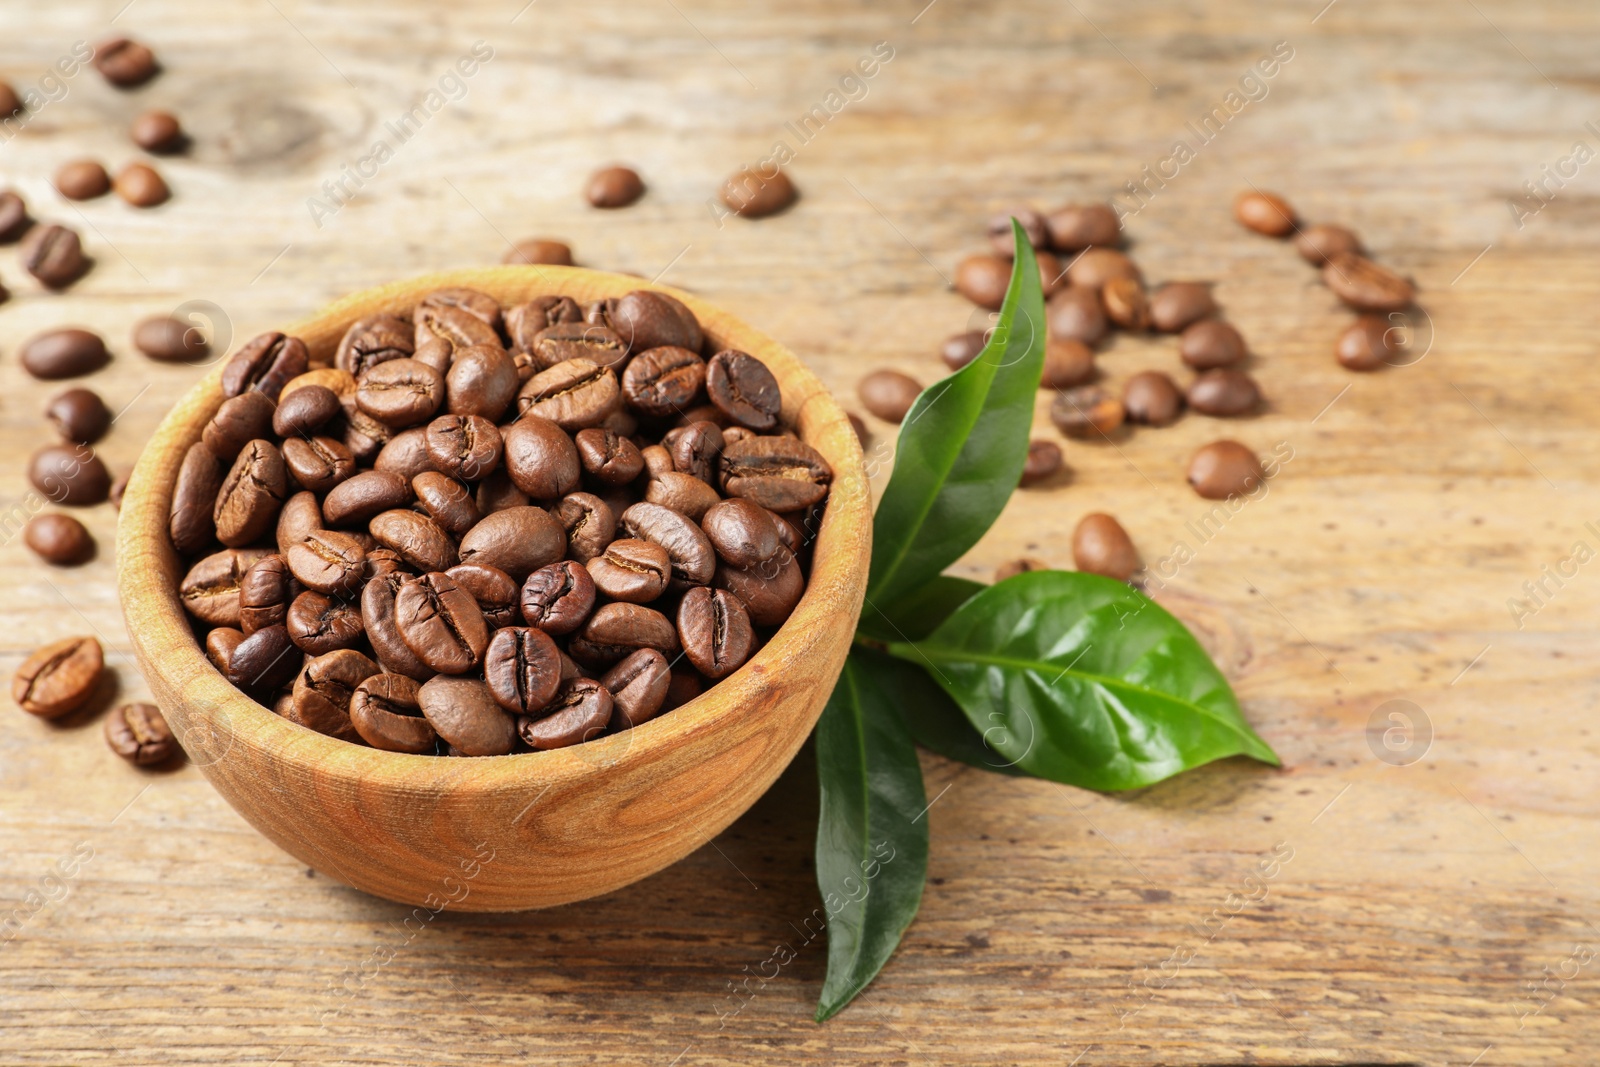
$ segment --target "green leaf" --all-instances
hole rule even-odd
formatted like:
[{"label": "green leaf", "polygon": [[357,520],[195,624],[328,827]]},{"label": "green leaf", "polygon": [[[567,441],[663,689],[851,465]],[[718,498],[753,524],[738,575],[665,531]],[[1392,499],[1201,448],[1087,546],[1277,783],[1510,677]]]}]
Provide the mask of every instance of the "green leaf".
[{"label": "green leaf", "polygon": [[858,648],[851,654],[871,663],[886,685],[896,696],[901,717],[914,740],[935,753],[985,770],[1013,776],[1026,775],[989,746],[960,709],[919,664],[894,658],[869,648]]},{"label": "green leaf", "polygon": [[870,637],[885,641],[902,640],[918,640],[927,636],[964,602],[986,586],[978,582],[947,575],[939,575],[899,600],[886,613],[871,603],[864,605],[858,624],[858,631]]},{"label": "green leaf", "polygon": [[1119,790],[1145,786],[1204,763],[1240,753],[1277,766],[1280,760],[1245,721],[1227,681],[1185,626],[1143,594],[1115,580],[1077,572],[1027,571],[984,590],[965,603],[923,642],[890,644],[890,654],[925,666],[997,752],[1034,776],[1099,790]]},{"label": "green leaf", "polygon": [[875,514],[867,603],[892,616],[899,605],[971,548],[994,522],[1017,485],[1025,461],[1046,341],[1044,307],[1036,260],[1019,226],[1013,221],[1016,254],[1011,280],[993,334],[981,354],[964,368],[923,391],[901,424],[893,472]]},{"label": "green leaf", "polygon": [[866,660],[853,650],[816,727],[816,751],[821,800],[816,847],[816,873],[828,927],[828,966],[816,1013],[818,1023],[838,1012],[874,978],[893,952],[918,910],[926,872],[928,845],[925,790],[915,747],[896,709],[893,690],[878,660]]}]

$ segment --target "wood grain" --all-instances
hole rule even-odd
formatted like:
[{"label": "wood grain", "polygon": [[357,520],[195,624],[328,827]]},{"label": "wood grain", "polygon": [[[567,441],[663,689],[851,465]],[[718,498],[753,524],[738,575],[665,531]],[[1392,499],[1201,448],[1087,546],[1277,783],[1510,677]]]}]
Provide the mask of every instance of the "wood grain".
[{"label": "wood grain", "polygon": [[[1296,451],[1268,496],[1224,523],[1159,595],[1213,650],[1285,771],[1231,761],[1130,796],[1108,797],[926,761],[932,877],[918,921],[876,985],[826,1027],[810,1023],[825,953],[807,930],[814,783],[802,756],[753,810],[684,861],[622,892],[517,917],[443,914],[414,930],[403,909],[314,877],[243,821],[193,767],[151,777],[106,753],[95,713],[55,728],[12,713],[0,777],[0,898],[16,908],[81,841],[94,855],[0,950],[0,1058],[21,1063],[793,1063],[1506,1064],[1584,1062],[1596,1042],[1595,965],[1566,964],[1599,923],[1594,656],[1600,612],[1588,563],[1519,628],[1506,606],[1600,521],[1592,453],[1599,202],[1591,163],[1519,230],[1506,204],[1600,117],[1599,14],[1579,0],[1297,4],[922,1],[864,8],[815,0],[762,8],[718,0],[641,5],[347,3],[276,0],[215,13],[187,0],[90,3],[67,1],[0,12],[0,72],[21,86],[79,38],[131,32],[158,48],[167,71],[131,95],[84,75],[0,151],[0,168],[42,215],[79,225],[98,266],[65,296],[40,295],[0,249],[0,390],[0,504],[24,500],[21,460],[43,436],[38,411],[57,388],[25,379],[13,354],[32,331],[73,321],[104,332],[117,359],[89,383],[124,413],[100,450],[122,470],[204,369],[147,365],[125,343],[137,317],[209,299],[242,338],[391,279],[498,261],[509,238],[568,237],[583,263],[687,288],[785,343],[841,398],[866,369],[884,364],[932,381],[938,342],[973,316],[945,282],[995,209],[1110,196],[1159,160],[1280,39],[1296,56],[1128,225],[1132,250],[1149,279],[1207,278],[1250,343],[1269,409],[1239,424],[1194,417],[1105,446],[1065,443],[1071,476],[1019,495],[957,571],[980,578],[1019,553],[1070,564],[1069,530],[1088,511],[1115,512],[1149,561],[1162,559],[1208,511],[1181,482],[1192,449],[1221,435]],[[1436,343],[1420,364],[1355,378],[1331,360],[1346,314],[1287,246],[1241,232],[1227,207],[1246,182],[1285,193],[1307,218],[1351,224],[1380,258],[1419,280]],[[75,572],[46,571],[15,540],[0,548],[5,670],[43,639],[100,629],[126,699],[144,696],[115,600],[110,508],[85,511],[102,557]],[[56,199],[46,177],[68,157],[134,158],[120,131],[145,106],[172,106],[196,134],[191,155],[161,164],[176,196],[154,212]],[[717,227],[705,200],[735,166],[758,160],[881,39],[896,55],[789,166],[803,199],[786,215]],[[496,56],[321,229],[305,205],[480,38]],[[1366,731],[1376,709],[1393,698],[1414,701],[1432,721],[1432,745],[1409,767],[1377,760]],[[618,158],[638,165],[650,190],[633,209],[601,214],[578,196],[588,171]],[[1178,370],[1171,341],[1122,339],[1101,358],[1109,383],[1148,367]],[[1229,902],[1280,842],[1295,854],[1237,915]],[[780,941],[796,958],[764,983]]]}]

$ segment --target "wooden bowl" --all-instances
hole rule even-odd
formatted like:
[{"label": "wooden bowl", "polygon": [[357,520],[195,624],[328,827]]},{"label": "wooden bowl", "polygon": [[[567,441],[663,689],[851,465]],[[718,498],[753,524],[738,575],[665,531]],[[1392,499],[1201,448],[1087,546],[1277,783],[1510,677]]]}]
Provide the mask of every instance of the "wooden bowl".
[{"label": "wooden bowl", "polygon": [[[748,808],[780,774],[812,728],[843,666],[862,601],[870,552],[871,508],[860,448],[846,415],[795,356],[768,337],[686,293],[656,286],[692,308],[714,346],[739,348],[762,359],[782,384],[785,422],[828,459],[834,470],[830,501],[816,537],[809,587],[792,616],[749,663],[698,698],[636,729],[563,750],[484,758],[441,758],[389,753],[332,739],[280,718],[227,683],[203,654],[175,592],[183,572],[166,534],[171,495],[182,457],[221,402],[220,363],[164,420],[137,463],[121,508],[117,551],[119,590],[132,643],[150,690],[191,758],[235,809],[281,848],[332,878],[380,897],[437,910],[504,911],[546,907],[606,893],[658,871],[704,845]],[[551,293],[585,302],[650,286],[633,277],[549,266],[476,269],[436,274],[357,293],[286,331],[303,339],[314,358],[329,358],[349,324],[366,315],[409,310],[427,291],[467,285],[491,294],[507,306]]]}]

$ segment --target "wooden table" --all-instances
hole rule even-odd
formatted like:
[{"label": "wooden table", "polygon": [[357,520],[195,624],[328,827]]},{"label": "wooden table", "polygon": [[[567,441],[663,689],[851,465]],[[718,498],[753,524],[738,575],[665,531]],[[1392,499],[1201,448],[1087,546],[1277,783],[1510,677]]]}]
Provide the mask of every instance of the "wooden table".
[{"label": "wooden table", "polygon": [[[588,264],[658,277],[701,293],[786,341],[846,397],[865,368],[888,364],[933,381],[939,340],[973,319],[945,282],[997,208],[1107,197],[1161,162],[1280,40],[1294,55],[1127,223],[1147,278],[1207,278],[1252,345],[1269,409],[1230,425],[1197,416],[1105,446],[1069,444],[1070,477],[1017,495],[1000,524],[956,569],[979,577],[1020,553],[1070,566],[1069,531],[1091,509],[1116,512],[1151,563],[1185,541],[1194,552],[1160,598],[1203,636],[1285,769],[1232,761],[1120,797],[989,775],[928,757],[933,855],[921,916],[877,984],[829,1025],[811,1023],[825,952],[795,929],[817,903],[810,873],[815,782],[804,757],[747,817],[687,861],[614,896],[539,914],[437,918],[408,930],[404,910],[313,876],[252,831],[191,768],[150,775],[110,756],[93,715],[62,729],[8,710],[0,777],[0,898],[22,921],[0,948],[0,1060],[9,1063],[593,1063],[1567,1064],[1593,1057],[1599,929],[1594,656],[1600,483],[1593,472],[1597,167],[1591,161],[1518,225],[1506,202],[1583,142],[1600,149],[1599,16],[1582,1],[1281,4],[937,3],[747,5],[699,0],[632,5],[510,0],[465,4],[63,2],[6,13],[0,71],[22,88],[79,40],[130,32],[156,47],[167,71],[131,94],[81,72],[0,151],[0,169],[41,214],[81,228],[98,266],[66,295],[44,295],[0,252],[11,300],[0,309],[0,511],[25,501],[24,456],[48,435],[37,413],[59,386],[24,378],[15,351],[37,329],[80,322],[113,341],[116,361],[89,381],[122,415],[100,450],[120,470],[199,369],[150,365],[125,340],[135,319],[199,300],[237,341],[346,292],[403,275],[499,260],[510,237],[562,235]],[[1244,233],[1229,218],[1231,194],[1251,183],[1287,193],[1307,218],[1352,224],[1380,259],[1418,278],[1434,336],[1421,362],[1356,377],[1330,358],[1347,315],[1287,246]],[[83,513],[105,552],[80,570],[46,569],[13,537],[0,550],[4,673],[44,639],[92,630],[105,638],[122,700],[141,697],[112,587],[112,508]],[[116,166],[136,155],[122,130],[146,106],[172,107],[195,134],[191,155],[162,164],[176,197],[157,211],[60,201],[47,183],[58,162],[87,153]],[[1219,435],[1294,451],[1267,497],[1197,535],[1210,509],[1182,483],[1187,454]],[[783,138],[804,200],[786,216],[718,226],[706,200],[727,171],[766,155]],[[494,52],[378,166],[362,158],[481,39]],[[578,196],[585,174],[614,158],[635,163],[651,190],[633,210],[600,214]],[[791,130],[882,40],[894,56],[802,145]],[[1119,340],[1101,360],[1108,380],[1176,363],[1172,340]],[[797,955],[772,981],[744,983],[783,942]],[[342,177],[354,199],[333,213],[307,205]],[[1507,602],[1543,578],[1543,608],[1516,619]],[[1396,699],[1426,731],[1385,734]]]}]

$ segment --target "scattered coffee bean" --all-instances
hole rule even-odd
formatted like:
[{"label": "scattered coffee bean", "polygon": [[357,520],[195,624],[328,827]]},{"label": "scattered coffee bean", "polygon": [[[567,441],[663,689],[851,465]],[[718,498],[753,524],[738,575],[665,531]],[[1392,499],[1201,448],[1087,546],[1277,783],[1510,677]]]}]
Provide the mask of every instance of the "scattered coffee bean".
[{"label": "scattered coffee bean", "polygon": [[1093,246],[1113,246],[1120,243],[1120,221],[1114,209],[1103,203],[1066,205],[1048,216],[1046,221],[1051,246],[1061,252],[1072,252]]},{"label": "scattered coffee bean", "polygon": [[960,370],[979,355],[987,342],[987,331],[974,330],[953,335],[945,341],[941,347],[941,358],[952,371]]},{"label": "scattered coffee bean", "polygon": [[116,175],[115,190],[123,200],[135,207],[151,207],[161,204],[171,197],[170,188],[158,172],[147,164],[134,162],[127,165]]},{"label": "scattered coffee bean", "polygon": [[611,209],[626,207],[637,201],[644,194],[645,186],[637,172],[625,166],[613,166],[596,171],[589,179],[585,192],[587,201],[595,207]]},{"label": "scattered coffee bean", "polygon": [[114,38],[98,43],[94,49],[93,66],[111,84],[120,88],[129,88],[137,86],[150,79],[159,69],[154,53],[146,46],[127,38]]},{"label": "scattered coffee bean", "polygon": [[1096,365],[1093,350],[1082,341],[1068,338],[1053,338],[1047,341],[1041,377],[1041,385],[1046,388],[1060,390],[1082,385],[1092,380],[1096,374]]},{"label": "scattered coffee bean", "polygon": [[130,130],[130,135],[135,144],[147,151],[158,154],[175,153],[187,146],[187,139],[177,118],[167,111],[152,110],[143,113],[134,120]]},{"label": "scattered coffee bean", "polygon": [[1394,272],[1357,253],[1343,252],[1332,255],[1323,268],[1323,282],[1346,304],[1359,311],[1374,312],[1400,311],[1409,306],[1415,298],[1415,288],[1412,283]]},{"label": "scattered coffee bean", "polygon": [[858,396],[869,412],[880,419],[897,424],[903,420],[922,391],[921,384],[906,374],[892,370],[879,370],[870,373],[858,383]]},{"label": "scattered coffee bean", "polygon": [[502,262],[515,265],[547,265],[570,266],[574,263],[571,248],[566,243],[550,239],[531,238],[518,241],[504,256]]},{"label": "scattered coffee bean", "polygon": [[1072,547],[1075,565],[1079,571],[1101,575],[1121,581],[1126,581],[1141,568],[1141,560],[1127,532],[1115,518],[1105,513],[1091,513],[1083,518],[1075,528]]},{"label": "scattered coffee bean", "polygon": [[1042,439],[1035,439],[1030,442],[1019,485],[1024,486],[1031,486],[1047,479],[1054,475],[1062,466],[1062,450],[1053,442]]},{"label": "scattered coffee bean", "polygon": [[1204,498],[1218,500],[1252,492],[1261,484],[1264,478],[1263,468],[1255,453],[1246,446],[1234,440],[1220,440],[1204,446],[1195,453],[1190,462],[1187,479],[1198,495]]},{"label": "scattered coffee bean", "polygon": [[8,244],[19,240],[27,231],[32,224],[25,202],[20,195],[13,190],[2,190],[0,194],[0,244]]},{"label": "scattered coffee bean", "polygon": [[1305,260],[1315,266],[1321,267],[1333,256],[1345,253],[1359,254],[1362,250],[1360,240],[1354,232],[1344,227],[1328,224],[1318,224],[1304,228],[1295,239],[1296,250]]},{"label": "scattered coffee bean", "polygon": [[26,271],[48,289],[62,289],[69,286],[86,272],[91,263],[83,253],[80,238],[76,232],[62,225],[51,223],[42,223],[29,229],[23,243],[21,254],[21,264]]},{"label": "scattered coffee bean", "polygon": [[26,658],[13,676],[12,699],[25,711],[45,719],[61,718],[83,705],[94,693],[100,681],[104,665],[101,644],[94,637],[70,637],[41,647]]},{"label": "scattered coffee bean", "polygon": [[1248,229],[1266,236],[1285,237],[1295,229],[1297,220],[1294,211],[1285,200],[1274,194],[1253,190],[1239,194],[1234,203],[1234,213],[1237,220]]},{"label": "scattered coffee bean", "polygon": [[83,376],[98,370],[110,360],[103,340],[93,332],[78,328],[65,328],[48,331],[34,336],[24,343],[19,354],[24,369],[33,377],[43,380],[53,380]]},{"label": "scattered coffee bean", "polygon": [[1101,290],[1101,301],[1109,319],[1121,328],[1134,332],[1144,332],[1150,328],[1151,321],[1150,300],[1138,278],[1125,276],[1109,279]]},{"label": "scattered coffee bean", "polygon": [[1059,392],[1051,406],[1051,419],[1065,436],[1083,439],[1098,439],[1108,436],[1122,426],[1127,414],[1122,402],[1103,389],[1095,386],[1085,386]]},{"label": "scattered coffee bean", "polygon": [[954,284],[957,291],[978,306],[993,311],[1001,308],[1012,272],[1012,262],[1005,257],[989,254],[968,256],[957,265]]},{"label": "scattered coffee bean", "polygon": [[1002,564],[996,569],[993,579],[996,584],[1002,582],[1019,574],[1051,569],[1048,563],[1039,559],[1031,557],[1024,557]]},{"label": "scattered coffee bean", "polygon": [[1150,299],[1151,324],[1154,329],[1163,332],[1179,332],[1191,325],[1216,313],[1217,309],[1209,284],[1195,282],[1172,282],[1162,286]]},{"label": "scattered coffee bean", "polygon": [[1342,333],[1336,342],[1335,353],[1338,362],[1348,369],[1360,371],[1374,370],[1388,362],[1399,347],[1391,341],[1395,334],[1390,322],[1381,316],[1369,314],[1361,316]]},{"label": "scattered coffee bean", "polygon": [[1185,329],[1180,336],[1180,356],[1186,364],[1198,370],[1205,370],[1230,365],[1243,359],[1246,354],[1246,345],[1238,330],[1226,322],[1210,319],[1194,323]]},{"label": "scattered coffee bean", "polygon": [[50,445],[35,451],[30,460],[27,475],[32,486],[54,503],[71,506],[85,506],[99,503],[107,499],[110,487],[110,475],[102,460],[89,447],[82,445]]},{"label": "scattered coffee bean", "polygon": [[109,715],[104,728],[104,736],[110,748],[119,756],[139,766],[150,766],[165,762],[179,749],[175,738],[158,708],[151,703],[132,703],[118,707]]},{"label": "scattered coffee bean", "polygon": [[196,360],[209,355],[210,345],[199,331],[186,323],[170,317],[159,316],[142,320],[135,327],[132,337],[134,346],[147,356],[155,360],[170,362]]},{"label": "scattered coffee bean", "polygon": [[109,428],[113,415],[98,394],[87,388],[73,388],[60,393],[50,401],[45,414],[65,442],[86,445],[97,441]]},{"label": "scattered coffee bean", "polygon": [[1147,371],[1134,374],[1125,384],[1122,399],[1128,422],[1153,426],[1166,426],[1175,421],[1183,409],[1184,403],[1183,395],[1170,377],[1160,371]]},{"label": "scattered coffee bean", "polygon": [[995,253],[1009,259],[1014,255],[1013,218],[1021,225],[1029,246],[1035,249],[1047,249],[1050,245],[1050,235],[1047,221],[1041,213],[1031,208],[1022,207],[992,216],[988,225],[988,234]]},{"label": "scattered coffee bean", "polygon": [[111,188],[111,178],[102,164],[93,160],[74,160],[62,165],[55,173],[53,183],[60,194],[70,200],[80,201],[92,199],[106,194]]},{"label": "scattered coffee bean", "polygon": [[1049,337],[1055,340],[1070,340],[1091,347],[1104,338],[1110,327],[1097,292],[1092,289],[1075,286],[1069,286],[1053,295],[1047,303],[1046,320]]},{"label": "scattered coffee bean", "polygon": [[721,201],[737,215],[748,218],[765,217],[783,211],[797,199],[798,193],[792,182],[782,170],[774,168],[770,174],[762,170],[746,167],[736,172],[726,180],[720,191]]},{"label": "scattered coffee bean", "polygon": [[1098,295],[1108,282],[1117,278],[1125,278],[1135,281],[1142,281],[1141,273],[1130,257],[1116,249],[1105,247],[1091,247],[1076,257],[1068,270],[1067,279],[1071,286],[1087,289],[1098,299]]},{"label": "scattered coffee bean", "polygon": [[1234,368],[1218,368],[1203,372],[1189,386],[1187,397],[1188,404],[1202,414],[1219,417],[1231,417],[1247,414],[1255,410],[1261,399],[1260,387],[1249,375]]},{"label": "scattered coffee bean", "polygon": [[82,523],[68,515],[47,512],[36,515],[27,522],[23,529],[25,543],[44,561],[59,566],[77,565],[87,561],[95,554],[95,543],[92,536]]}]

